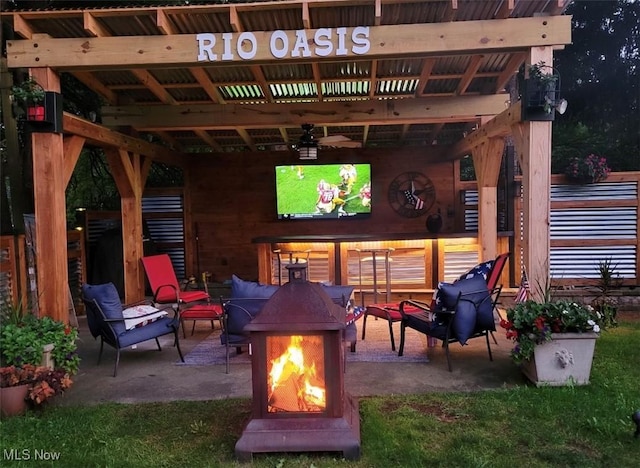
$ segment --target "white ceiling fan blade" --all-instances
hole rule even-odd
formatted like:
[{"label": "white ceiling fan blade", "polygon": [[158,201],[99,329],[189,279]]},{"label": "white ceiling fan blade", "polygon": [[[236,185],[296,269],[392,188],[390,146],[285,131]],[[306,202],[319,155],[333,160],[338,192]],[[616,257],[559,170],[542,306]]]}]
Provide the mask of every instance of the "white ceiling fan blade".
[{"label": "white ceiling fan blade", "polygon": [[331,136],[321,137],[317,139],[317,140],[320,145],[327,146],[341,147],[350,148],[358,148],[362,147],[362,143],[354,141],[343,135],[333,135]]}]

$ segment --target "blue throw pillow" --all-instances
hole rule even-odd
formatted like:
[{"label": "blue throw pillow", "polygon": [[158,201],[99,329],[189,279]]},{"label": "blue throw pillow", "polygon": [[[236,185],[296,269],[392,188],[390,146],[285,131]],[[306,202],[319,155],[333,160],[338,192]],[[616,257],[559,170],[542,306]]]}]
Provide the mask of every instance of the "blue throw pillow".
[{"label": "blue throw pillow", "polygon": [[[492,316],[490,294],[485,281],[480,274],[468,279],[459,280],[452,284],[444,283],[440,283],[439,288],[442,303],[445,308],[451,309],[455,307],[455,314],[453,318],[453,332],[458,340],[463,346],[467,341],[471,335],[472,336],[478,325],[478,312],[480,308],[484,311],[481,319],[484,325],[486,322],[486,309],[488,305],[489,312]],[[457,300],[460,294],[460,301]]]},{"label": "blue throw pillow", "polygon": [[269,298],[278,290],[278,286],[274,285],[265,285],[250,281],[246,281],[241,279],[235,275],[232,275],[231,296],[233,298]]}]

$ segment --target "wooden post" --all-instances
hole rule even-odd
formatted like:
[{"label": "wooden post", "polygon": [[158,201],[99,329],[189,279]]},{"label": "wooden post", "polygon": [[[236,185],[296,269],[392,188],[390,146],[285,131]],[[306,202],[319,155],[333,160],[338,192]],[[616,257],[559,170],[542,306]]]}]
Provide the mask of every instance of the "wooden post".
[{"label": "wooden post", "polygon": [[140,155],[127,152],[126,150],[108,149],[105,153],[115,182],[121,197],[121,207],[124,271],[125,303],[131,303],[144,298],[144,278],[140,260],[143,255],[142,202],[142,192],[151,163],[149,158],[142,160]]},{"label": "wooden post", "polygon": [[[31,133],[32,146],[34,193],[36,226],[37,280],[39,287],[39,308],[41,316],[48,316],[68,324],[68,279],[66,209],[65,192],[66,186],[63,138],[62,134],[54,133]],[[48,68],[30,69],[32,77],[47,91],[60,92],[60,80],[56,72]]]},{"label": "wooden post", "polygon": [[478,210],[479,214],[478,227],[479,231],[478,238],[481,248],[480,257],[483,262],[496,258],[498,254],[497,249],[497,186],[504,147],[504,138],[496,137],[472,149],[472,154],[478,187]]},{"label": "wooden post", "polygon": [[[534,298],[540,299],[540,295],[549,284],[550,256],[550,190],[551,168],[551,139],[552,121],[536,122],[526,121],[513,124],[512,128],[518,159],[522,170],[523,204],[523,237],[522,241],[524,262]],[[542,61],[551,66],[553,62],[553,53],[550,47],[532,48],[527,61],[527,65],[538,63]]]}]

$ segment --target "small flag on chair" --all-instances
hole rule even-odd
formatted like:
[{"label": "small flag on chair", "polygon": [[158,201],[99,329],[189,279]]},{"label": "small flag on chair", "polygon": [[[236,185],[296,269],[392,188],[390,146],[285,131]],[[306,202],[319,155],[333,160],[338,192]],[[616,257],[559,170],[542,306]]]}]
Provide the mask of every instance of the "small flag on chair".
[{"label": "small flag on chair", "polygon": [[528,279],[526,274],[526,270],[523,270],[520,286],[515,297],[515,303],[519,303],[527,301],[529,297],[529,284]]}]

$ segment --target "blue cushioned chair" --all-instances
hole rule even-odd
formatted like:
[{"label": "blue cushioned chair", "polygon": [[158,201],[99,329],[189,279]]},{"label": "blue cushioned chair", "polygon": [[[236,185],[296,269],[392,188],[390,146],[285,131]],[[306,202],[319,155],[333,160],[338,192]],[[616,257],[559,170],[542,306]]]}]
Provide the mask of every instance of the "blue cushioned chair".
[{"label": "blue cushioned chair", "polygon": [[[462,280],[450,285],[441,286],[445,291],[443,304],[437,308],[432,309],[431,305],[421,301],[411,300],[405,300],[400,303],[399,310],[401,317],[401,337],[398,355],[403,356],[406,328],[411,328],[430,337],[441,341],[445,351],[449,371],[452,371],[449,349],[449,344],[457,342],[464,346],[470,338],[485,337],[490,360],[493,361],[489,337],[495,329],[495,321],[493,317],[493,311],[500,295],[502,286],[497,286],[489,291],[483,278],[478,277],[472,280]],[[407,308],[413,309],[408,313]],[[415,313],[416,308],[421,311]]]},{"label": "blue cushioned chair", "polygon": [[[96,285],[83,284],[82,289],[82,299],[86,306],[87,321],[90,331],[94,338],[100,337],[101,343],[98,364],[100,364],[103,348],[105,342],[116,349],[116,359],[113,376],[116,377],[119,363],[121,349],[154,338],[160,352],[161,348],[158,337],[170,334],[174,334],[174,342],[183,363],[184,359],[179,344],[178,332],[180,323],[178,313],[174,317],[164,316],[142,326],[127,329],[123,315],[123,310],[129,306],[122,306],[116,287],[112,282],[104,284]],[[176,313],[172,306],[165,309],[157,309],[146,315],[151,316],[162,310]],[[137,318],[145,318],[144,314]]]},{"label": "blue cushioned chair", "polygon": [[230,350],[235,347],[238,354],[242,352],[242,347],[249,347],[250,343],[250,334],[245,330],[245,326],[254,318],[259,314],[269,298],[246,298],[221,298],[221,302],[223,313],[222,319],[223,330],[220,336],[221,342],[225,347],[226,357],[226,373],[228,374],[230,370]]}]

